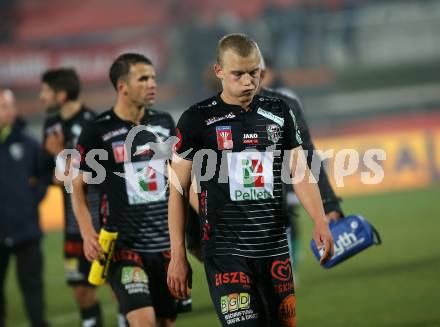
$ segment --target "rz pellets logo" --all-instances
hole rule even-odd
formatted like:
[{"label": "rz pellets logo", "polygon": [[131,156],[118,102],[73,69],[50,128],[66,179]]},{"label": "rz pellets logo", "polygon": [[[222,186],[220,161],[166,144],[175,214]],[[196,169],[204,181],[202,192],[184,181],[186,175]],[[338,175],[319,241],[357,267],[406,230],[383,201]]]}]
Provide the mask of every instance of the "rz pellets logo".
[{"label": "rz pellets logo", "polygon": [[256,159],[242,159],[243,179],[243,185],[247,188],[264,187],[263,165],[261,161]]}]

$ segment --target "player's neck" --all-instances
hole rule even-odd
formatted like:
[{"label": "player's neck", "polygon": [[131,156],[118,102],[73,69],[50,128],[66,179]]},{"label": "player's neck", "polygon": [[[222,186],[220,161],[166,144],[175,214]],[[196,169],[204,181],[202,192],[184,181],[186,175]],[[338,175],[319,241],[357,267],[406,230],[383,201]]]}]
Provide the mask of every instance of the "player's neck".
[{"label": "player's neck", "polygon": [[222,91],[222,92],[220,95],[221,98],[226,104],[235,105],[242,107],[244,110],[248,111],[250,107],[250,103],[252,102],[252,98],[251,101],[244,103],[240,102],[239,99],[228,94],[224,91]]},{"label": "player's neck", "polygon": [[62,120],[68,120],[74,116],[81,110],[82,104],[80,101],[68,101],[61,107],[60,114]]},{"label": "player's neck", "polygon": [[145,108],[143,107],[138,107],[134,105],[122,104],[119,100],[118,102],[114,108],[114,111],[117,116],[121,119],[127,121],[129,121],[138,125],[140,124],[145,112]]}]

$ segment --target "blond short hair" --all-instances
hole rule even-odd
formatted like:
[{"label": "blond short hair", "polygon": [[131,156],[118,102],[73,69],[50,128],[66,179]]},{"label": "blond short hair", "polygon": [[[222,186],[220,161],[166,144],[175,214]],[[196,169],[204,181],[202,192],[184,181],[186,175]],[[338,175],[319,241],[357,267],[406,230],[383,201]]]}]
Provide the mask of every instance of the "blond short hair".
[{"label": "blond short hair", "polygon": [[231,50],[242,57],[247,57],[255,51],[260,52],[258,45],[255,41],[245,34],[239,33],[234,33],[226,35],[220,39],[218,43],[217,56],[217,63],[222,66],[224,53],[228,50]]}]

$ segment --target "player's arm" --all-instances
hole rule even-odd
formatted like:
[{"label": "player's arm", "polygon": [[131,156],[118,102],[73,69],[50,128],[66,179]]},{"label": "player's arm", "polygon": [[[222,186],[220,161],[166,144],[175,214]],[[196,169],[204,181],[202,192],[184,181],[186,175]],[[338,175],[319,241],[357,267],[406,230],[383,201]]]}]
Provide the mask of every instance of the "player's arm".
[{"label": "player's arm", "polygon": [[[301,203],[313,221],[314,223],[313,237],[318,247],[324,247],[324,254],[321,258],[320,262],[323,263],[330,259],[333,253],[333,239],[328,227],[328,223],[324,211],[318,186],[315,182],[311,182],[314,178],[308,166],[304,152],[300,145],[292,150],[290,159],[291,165],[291,176],[293,176],[293,185],[295,193]],[[295,175],[297,172],[301,172],[305,171],[304,178],[295,179]]]},{"label": "player's arm", "polygon": [[89,208],[85,190],[84,173],[80,171],[78,175],[72,180],[73,191],[71,196],[73,211],[79,226],[84,245],[84,253],[86,258],[90,261],[99,259],[102,254],[102,250],[98,242],[98,233],[96,232],[92,222],[92,217]]},{"label": "player's arm", "polygon": [[[313,237],[318,247],[324,247],[324,253],[321,258],[321,264],[331,258],[333,250],[333,241],[332,236],[329,230],[327,219],[324,212],[321,196],[315,179],[308,166],[306,157],[302,147],[301,133],[297,125],[295,116],[287,104],[285,104],[284,119],[284,142],[283,146],[284,150],[288,150],[291,156],[283,158],[289,160],[290,169],[287,173],[291,174],[295,194],[313,221],[314,223]],[[302,176],[304,178],[296,178]],[[299,174],[297,177],[297,171]]]},{"label": "player's arm", "polygon": [[187,284],[191,287],[190,283],[191,279],[191,269],[187,259],[185,247],[185,225],[186,213],[188,208],[191,177],[192,161],[183,159],[174,154],[171,165],[170,178],[170,192],[168,208],[168,219],[171,248],[171,260],[168,269],[168,275],[167,280],[169,288],[180,298],[184,298],[188,297],[188,293]]},{"label": "player's arm", "polygon": [[[341,199],[337,197],[331,185],[323,164],[321,164],[319,170],[320,171],[312,171],[315,177],[318,181],[319,190],[323,201],[324,211],[329,219],[336,220],[342,216],[342,210],[339,203],[340,203]],[[304,110],[300,100],[296,97],[286,95],[284,99],[292,111],[296,119],[297,127],[300,131],[302,142],[302,147],[307,154],[307,162],[310,169],[314,156],[315,148],[304,114]]]},{"label": "player's arm", "polygon": [[86,194],[86,188],[87,178],[93,170],[88,165],[87,161],[85,158],[88,151],[95,147],[99,148],[99,144],[100,139],[96,133],[96,129],[89,125],[88,128],[84,128],[79,138],[77,145],[80,154],[79,165],[79,171],[76,177],[72,181],[72,188],[73,190],[71,196],[72,205],[75,217],[78,223],[83,241],[84,252],[86,259],[90,261],[100,259],[103,253],[98,241],[98,234],[94,228]]}]

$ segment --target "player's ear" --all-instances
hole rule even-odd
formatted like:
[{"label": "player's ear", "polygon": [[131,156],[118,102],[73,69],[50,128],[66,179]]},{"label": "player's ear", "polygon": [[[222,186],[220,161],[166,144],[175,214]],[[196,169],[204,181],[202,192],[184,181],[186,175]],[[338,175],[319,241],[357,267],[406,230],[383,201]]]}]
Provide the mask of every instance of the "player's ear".
[{"label": "player's ear", "polygon": [[214,67],[214,71],[217,77],[222,80],[224,77],[223,69],[222,68],[220,64],[216,63],[215,65],[214,63],[213,69]]},{"label": "player's ear", "polygon": [[120,93],[124,95],[127,95],[127,82],[123,79],[119,79],[117,83],[117,87],[118,93]]},{"label": "player's ear", "polygon": [[67,100],[67,92],[65,90],[61,90],[57,92],[56,91],[56,96],[57,102],[62,104],[66,102]]}]

